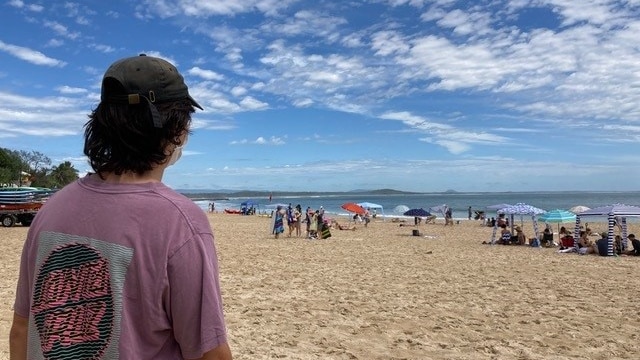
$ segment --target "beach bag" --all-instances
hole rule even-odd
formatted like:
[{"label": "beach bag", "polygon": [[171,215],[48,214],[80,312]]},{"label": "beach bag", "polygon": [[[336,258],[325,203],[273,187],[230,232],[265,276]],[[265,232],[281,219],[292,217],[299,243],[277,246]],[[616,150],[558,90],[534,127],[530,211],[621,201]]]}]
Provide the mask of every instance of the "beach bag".
[{"label": "beach bag", "polygon": [[561,247],[566,248],[574,247],[575,246],[574,239],[575,238],[568,236],[566,236],[561,239]]},{"label": "beach bag", "polygon": [[530,246],[535,247],[541,247],[541,244],[539,239],[537,238],[533,238],[535,239],[530,239]]}]

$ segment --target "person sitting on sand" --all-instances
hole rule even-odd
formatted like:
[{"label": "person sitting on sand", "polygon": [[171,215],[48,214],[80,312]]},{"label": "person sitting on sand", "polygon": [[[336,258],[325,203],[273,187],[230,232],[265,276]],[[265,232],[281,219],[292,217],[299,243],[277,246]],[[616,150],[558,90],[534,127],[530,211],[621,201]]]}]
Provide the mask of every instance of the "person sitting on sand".
[{"label": "person sitting on sand", "polygon": [[[595,244],[596,254],[599,254],[601,256],[608,256],[609,252],[608,250],[609,246],[608,233],[603,231],[601,234],[601,238],[596,241]],[[618,243],[621,243],[621,239],[619,235],[614,239],[613,248],[614,254],[620,254],[619,247]]]},{"label": "person sitting on sand", "polygon": [[546,247],[550,247],[554,246],[553,235],[552,230],[548,227],[546,227],[542,233],[540,241],[542,246]]},{"label": "person sitting on sand", "polygon": [[502,229],[500,233],[500,239],[498,240],[498,244],[507,245],[511,244],[511,239],[512,235],[510,231],[507,229],[507,225],[505,224],[499,225]]},{"label": "person sitting on sand", "polygon": [[341,230],[356,230],[355,223],[353,227],[349,224],[345,225],[340,224],[337,220],[333,219],[331,225],[332,227]]},{"label": "person sitting on sand", "polygon": [[524,232],[520,226],[518,226],[515,228],[516,234],[515,238],[512,238],[511,241],[513,244],[520,245],[525,245],[527,240],[525,235]]},{"label": "person sitting on sand", "polygon": [[627,237],[628,239],[631,243],[633,248],[624,252],[625,255],[636,256],[640,256],[640,240],[636,239],[635,235],[630,233]]},{"label": "person sitting on sand", "polygon": [[578,253],[582,255],[589,254],[595,254],[599,253],[595,245],[588,237],[589,236],[587,232],[583,231],[584,232],[580,232],[580,239],[578,243]]}]

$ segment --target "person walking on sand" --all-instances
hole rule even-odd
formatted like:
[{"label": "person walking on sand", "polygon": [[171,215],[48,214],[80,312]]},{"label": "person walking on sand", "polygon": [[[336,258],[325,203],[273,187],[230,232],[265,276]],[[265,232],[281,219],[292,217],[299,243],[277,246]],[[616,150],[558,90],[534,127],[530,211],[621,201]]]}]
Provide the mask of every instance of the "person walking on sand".
[{"label": "person walking on sand", "polygon": [[447,207],[446,211],[445,212],[445,226],[448,225],[453,225],[452,211],[450,207]]},{"label": "person walking on sand", "polygon": [[91,113],[84,132],[84,151],[94,172],[68,185],[53,195],[39,211],[29,230],[21,258],[10,337],[10,359],[231,359],[224,317],[213,232],[206,215],[195,203],[162,183],[164,171],[179,159],[190,132],[191,115],[200,105],[191,98],[183,78],[172,64],[159,58],[141,55],[116,61],[107,70],[102,80],[101,101]]}]

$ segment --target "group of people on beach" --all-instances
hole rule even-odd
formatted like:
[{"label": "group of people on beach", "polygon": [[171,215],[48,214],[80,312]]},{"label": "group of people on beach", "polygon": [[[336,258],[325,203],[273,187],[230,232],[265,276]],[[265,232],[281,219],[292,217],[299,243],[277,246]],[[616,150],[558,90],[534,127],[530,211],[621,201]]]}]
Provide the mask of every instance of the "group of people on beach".
[{"label": "group of people on beach", "polygon": [[285,231],[285,224],[288,228],[288,237],[292,237],[295,233],[295,237],[301,237],[302,233],[302,224],[306,223],[306,230],[305,237],[309,239],[325,239],[331,237],[330,229],[325,219],[325,211],[322,206],[315,211],[308,207],[304,213],[300,204],[293,207],[290,203],[287,207],[278,205],[276,209],[272,215],[273,221],[272,233],[276,239]]},{"label": "group of people on beach", "polygon": [[[498,238],[494,243],[501,245],[528,245],[534,247],[559,247],[558,253],[577,253],[583,255],[591,254],[605,256],[609,255],[609,236],[608,232],[602,232],[599,234],[593,233],[591,229],[587,227],[579,232],[579,239],[576,246],[573,233],[565,228],[564,226],[560,228],[558,234],[559,242],[554,241],[554,234],[550,227],[547,225],[539,237],[527,238],[523,230],[519,225],[515,227],[513,235],[507,226],[507,222],[503,222],[498,226],[501,230]],[[632,248],[624,248],[622,240],[622,236],[618,234],[614,236],[613,243],[613,249],[614,255],[640,256],[640,240],[636,239],[634,234],[630,234],[626,237],[632,244]],[[596,241],[591,240],[590,236],[600,236]],[[483,241],[483,245],[490,242]]]},{"label": "group of people on beach", "polygon": [[285,231],[285,225],[288,229],[288,233],[287,237],[302,237],[302,224],[306,225],[304,237],[308,239],[326,239],[332,236],[331,229],[342,230],[356,230],[355,223],[359,222],[363,223],[366,228],[372,219],[368,211],[364,215],[357,214],[353,216],[354,223],[341,224],[335,219],[331,219],[326,216],[324,208],[321,205],[319,209],[314,210],[309,207],[303,212],[300,204],[293,206],[290,204],[287,206],[278,205],[276,209],[271,215],[273,219],[271,232],[277,240]]}]

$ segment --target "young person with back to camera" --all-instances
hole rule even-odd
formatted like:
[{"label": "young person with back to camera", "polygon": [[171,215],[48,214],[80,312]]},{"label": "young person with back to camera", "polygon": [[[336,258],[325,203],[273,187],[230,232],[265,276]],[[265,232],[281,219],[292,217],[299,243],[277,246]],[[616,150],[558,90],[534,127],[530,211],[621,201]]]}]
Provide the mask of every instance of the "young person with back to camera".
[{"label": "young person with back to camera", "polygon": [[174,66],[163,59],[142,55],[118,60],[110,66],[103,77],[100,103],[91,113],[85,127],[84,151],[94,172],[67,186],[53,195],[41,209],[31,225],[22,254],[10,339],[10,359],[231,359],[224,319],[213,232],[205,214],[193,201],[162,184],[164,170],[178,160],[189,135],[191,116],[200,105],[192,99],[182,77]]}]

